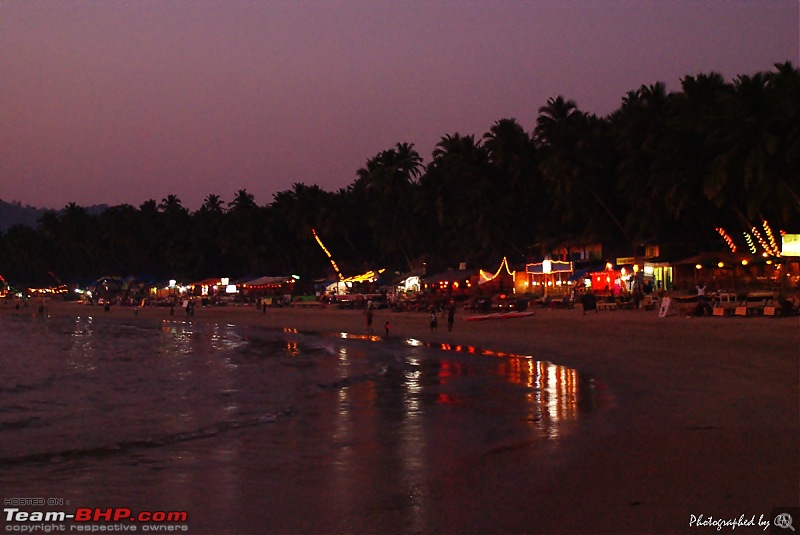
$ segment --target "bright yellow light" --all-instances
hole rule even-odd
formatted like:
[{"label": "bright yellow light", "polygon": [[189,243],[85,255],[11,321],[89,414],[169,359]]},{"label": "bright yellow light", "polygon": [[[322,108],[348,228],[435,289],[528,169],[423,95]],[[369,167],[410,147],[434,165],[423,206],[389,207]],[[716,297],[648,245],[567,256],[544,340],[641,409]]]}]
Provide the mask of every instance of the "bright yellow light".
[{"label": "bright yellow light", "polygon": [[639,266],[635,264],[634,263],[633,268],[634,273],[638,273],[639,269]]},{"label": "bright yellow light", "polygon": [[748,265],[749,261],[745,259],[741,261],[741,264],[744,266]]},{"label": "bright yellow light", "polygon": [[703,266],[701,264],[697,264],[696,263],[695,268],[698,270],[702,269]]},{"label": "bright yellow light", "polygon": [[504,266],[506,271],[510,276],[515,277],[515,271],[511,271],[507,261],[507,257],[504,257],[497,271],[492,276],[487,272],[483,270],[479,270],[481,284],[482,283],[488,282],[498,277]]},{"label": "bright yellow light", "polygon": [[719,268],[723,268],[724,266],[724,262],[719,262],[718,265]]},{"label": "bright yellow light", "polygon": [[316,229],[311,229],[313,235],[315,239],[318,243],[329,259],[337,274],[341,281],[343,277],[337,265],[333,259],[330,253],[320,239],[315,230]]},{"label": "bright yellow light", "polygon": [[[377,275],[383,273],[386,269],[379,269],[377,273],[374,271],[369,271],[363,274],[350,277],[346,278],[342,278],[341,281],[346,283],[349,282],[370,282],[374,281],[377,277]],[[339,274],[340,278],[341,278],[341,274]]]}]

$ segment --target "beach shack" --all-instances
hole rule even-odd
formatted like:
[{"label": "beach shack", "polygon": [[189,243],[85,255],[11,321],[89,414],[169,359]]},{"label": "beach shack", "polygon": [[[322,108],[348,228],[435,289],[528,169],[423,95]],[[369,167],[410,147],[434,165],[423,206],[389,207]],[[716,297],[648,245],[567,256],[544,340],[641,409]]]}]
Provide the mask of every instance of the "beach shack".
[{"label": "beach shack", "polygon": [[562,295],[568,292],[568,289],[571,284],[570,278],[574,272],[573,263],[568,261],[552,260],[546,257],[542,262],[526,264],[525,272],[527,276],[527,286],[530,293],[543,296],[554,295]]},{"label": "beach shack", "polygon": [[624,292],[624,283],[621,270],[614,269],[612,265],[608,263],[603,271],[596,271],[588,273],[587,280],[589,280],[588,286],[594,294],[605,296],[618,296]]},{"label": "beach shack", "polygon": [[189,293],[194,296],[201,297],[212,297],[220,294],[228,284],[229,279],[220,277],[214,277],[201,280],[188,285]]},{"label": "beach shack", "polygon": [[361,294],[369,294],[376,293],[385,269],[382,268],[377,270],[371,270],[364,273],[348,277],[344,277],[330,283],[325,289],[326,295],[343,296],[354,293]]},{"label": "beach shack", "polygon": [[242,283],[240,286],[242,294],[249,299],[256,299],[264,297],[272,297],[290,295],[293,293],[296,278],[289,276],[262,276]]},{"label": "beach shack", "polygon": [[709,290],[734,290],[738,288],[745,288],[757,285],[760,271],[753,263],[760,260],[749,254],[729,252],[704,252],[678,261],[673,263],[675,287],[679,290],[694,293],[700,284]]},{"label": "beach shack", "polygon": [[527,278],[524,271],[519,271],[511,268],[505,256],[496,270],[492,271],[479,270],[479,274],[478,285],[482,294],[495,294],[502,295],[507,294],[524,293],[528,290],[525,284]]},{"label": "beach shack", "polygon": [[445,272],[425,277],[421,281],[423,292],[428,293],[441,294],[453,296],[462,295],[471,295],[478,286],[480,278],[479,270],[460,269],[458,270],[449,270]]}]

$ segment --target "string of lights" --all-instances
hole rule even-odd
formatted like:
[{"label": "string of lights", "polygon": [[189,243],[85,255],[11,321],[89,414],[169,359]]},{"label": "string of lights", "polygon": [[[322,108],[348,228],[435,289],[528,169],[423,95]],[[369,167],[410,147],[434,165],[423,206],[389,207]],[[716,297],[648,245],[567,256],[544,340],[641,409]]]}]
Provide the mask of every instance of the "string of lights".
[{"label": "string of lights", "polygon": [[311,230],[314,237],[317,242],[325,253],[337,274],[340,280],[343,280],[343,276],[332,256],[319,237],[314,228],[311,229]]},{"label": "string of lights", "polygon": [[760,233],[757,227],[753,226],[751,230],[752,233],[756,238],[761,246],[768,255],[772,255],[773,251],[772,250],[767,243],[763,238]]},{"label": "string of lights", "polygon": [[725,241],[729,247],[732,252],[736,252],[737,248],[732,239],[722,227],[719,227],[715,229]]},{"label": "string of lights", "polygon": [[743,232],[745,239],[749,249],[752,254],[756,254],[756,248],[754,244],[753,240],[750,234],[746,232]]}]

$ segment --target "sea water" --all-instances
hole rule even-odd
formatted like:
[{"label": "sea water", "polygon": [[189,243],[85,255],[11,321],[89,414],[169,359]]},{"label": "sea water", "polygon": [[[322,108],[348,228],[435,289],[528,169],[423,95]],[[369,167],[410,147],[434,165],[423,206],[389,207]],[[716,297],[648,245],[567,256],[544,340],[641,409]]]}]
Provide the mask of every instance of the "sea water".
[{"label": "sea water", "polygon": [[453,485],[470,485],[470,465],[499,453],[556,441],[608,401],[594,380],[574,370],[531,357],[460,345],[430,345],[411,339],[387,339],[343,333],[321,334],[204,322],[127,320],[87,315],[72,318],[16,316],[0,317],[0,466],[4,498],[40,498],[62,504],[62,510],[81,507],[187,512],[192,533],[376,531],[426,531],[432,528],[430,506]]}]

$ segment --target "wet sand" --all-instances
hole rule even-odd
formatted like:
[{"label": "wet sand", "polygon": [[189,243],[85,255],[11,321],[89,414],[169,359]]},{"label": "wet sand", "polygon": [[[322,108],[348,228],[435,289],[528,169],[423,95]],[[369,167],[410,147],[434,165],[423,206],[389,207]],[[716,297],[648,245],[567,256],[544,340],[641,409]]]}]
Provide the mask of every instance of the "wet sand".
[{"label": "wet sand", "polygon": [[[800,318],[704,318],[658,317],[657,312],[619,311],[585,314],[578,308],[571,310],[537,309],[534,317],[469,323],[460,310],[452,333],[447,332],[445,320],[436,332],[429,332],[427,314],[377,311],[374,319],[375,333],[382,336],[384,321],[391,321],[391,338],[415,338],[426,342],[469,345],[528,355],[578,369],[603,380],[615,403],[602,418],[592,419],[577,434],[565,436],[546,455],[532,456],[524,446],[495,454],[474,466],[499,484],[484,489],[451,487],[428,531],[456,533],[689,533],[704,529],[689,526],[691,515],[728,519],[770,514],[774,508],[800,505]],[[265,315],[253,307],[198,308],[192,321],[209,321],[324,332],[367,333],[364,312],[322,308],[268,309]],[[132,318],[186,319],[180,309],[170,318],[168,308],[145,308],[136,317],[132,308],[113,307],[107,314],[100,308],[51,301],[46,312],[52,315],[105,315]],[[376,512],[366,509],[348,520],[348,532],[359,533],[364,531],[397,532],[396,525],[376,523]],[[286,479],[281,490],[287,496],[303,495],[302,482]],[[0,314],[36,314],[34,305],[17,311],[6,305]],[[736,532],[763,532],[760,528],[736,528]]]}]

